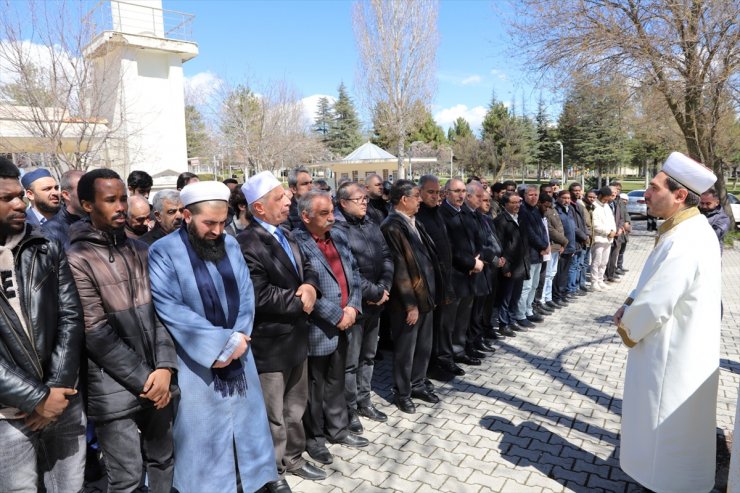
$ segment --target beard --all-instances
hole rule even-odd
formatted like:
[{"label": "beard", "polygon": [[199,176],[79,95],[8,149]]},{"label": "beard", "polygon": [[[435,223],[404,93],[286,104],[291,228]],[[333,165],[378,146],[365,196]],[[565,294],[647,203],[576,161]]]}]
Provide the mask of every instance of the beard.
[{"label": "beard", "polygon": [[39,200],[34,203],[35,206],[38,211],[44,213],[56,213],[60,210],[61,204],[55,205],[51,205],[53,204],[47,202],[43,202]]},{"label": "beard", "polygon": [[209,240],[198,237],[194,227],[193,228],[192,223],[188,223],[186,227],[190,243],[196,253],[202,260],[207,261],[216,262],[224,258],[226,255],[224,235],[223,234],[218,238],[214,240]]}]

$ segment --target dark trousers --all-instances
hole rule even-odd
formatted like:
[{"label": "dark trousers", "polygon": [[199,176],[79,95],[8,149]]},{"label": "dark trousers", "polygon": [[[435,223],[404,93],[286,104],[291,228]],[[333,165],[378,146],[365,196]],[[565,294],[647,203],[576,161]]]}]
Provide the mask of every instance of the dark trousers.
[{"label": "dark trousers", "polygon": [[474,296],[469,297],[458,299],[454,323],[454,329],[452,339],[452,348],[455,355],[463,355],[468,344],[468,332],[470,325]]},{"label": "dark trousers", "polygon": [[618,237],[613,241],[605,273],[605,279],[613,279],[616,273],[617,264],[618,258],[622,243],[621,238],[622,237]]},{"label": "dark trousers", "polygon": [[325,446],[326,437],[334,441],[343,439],[348,433],[348,418],[347,405],[344,391],[345,381],[345,369],[348,340],[345,332],[340,331],[338,338],[338,348],[328,356],[308,356],[308,404],[303,420],[306,433],[306,446],[307,450]]},{"label": "dark trousers", "polygon": [[307,363],[304,359],[299,365],[282,371],[261,373],[259,375],[275,452],[276,462],[278,473],[282,476],[285,472],[301,468],[305,463],[302,454],[306,446],[306,438],[302,420],[307,406],[308,392]]},{"label": "dark trousers", "polygon": [[570,266],[573,259],[573,254],[561,253],[559,258],[556,276],[553,280],[553,300],[564,300],[568,292],[568,281]]},{"label": "dark trousers", "polygon": [[473,303],[470,326],[467,337],[466,351],[471,349],[473,344],[480,341],[483,338],[487,331],[491,329],[490,317],[491,309],[490,311],[491,300],[489,295],[475,296]]},{"label": "dark trousers", "polygon": [[345,396],[347,404],[350,409],[355,409],[359,406],[364,407],[371,405],[371,388],[375,357],[378,343],[380,309],[367,307],[363,309],[364,315],[361,321],[346,331],[348,343],[345,372]]},{"label": "dark trousers", "polygon": [[432,357],[435,363],[448,364],[454,363],[454,353],[452,341],[457,310],[457,300],[450,303],[438,305],[433,314],[433,342]]},{"label": "dark trousers", "polygon": [[425,389],[425,380],[432,347],[433,317],[433,312],[420,313],[417,322],[413,325],[405,324],[406,312],[394,310],[391,314],[391,333],[394,341],[393,368],[394,391],[399,398],[410,397],[411,391]]},{"label": "dark trousers", "polygon": [[172,486],[174,467],[172,432],[173,406],[171,404],[160,411],[151,407],[124,418],[104,422],[96,421],[95,428],[105,461],[108,480],[108,492],[135,492],[139,487],[145,463],[149,482],[149,491],[156,493],[170,493]]},{"label": "dark trousers", "polygon": [[547,270],[547,266],[548,262],[542,262],[542,265],[539,277],[539,282],[536,290],[535,299],[535,303],[542,299],[543,291],[545,282],[545,278]]},{"label": "dark trousers", "polygon": [[622,242],[618,253],[618,257],[617,262],[616,264],[618,269],[623,269],[624,265],[624,255],[626,248],[628,242],[627,241],[625,237],[625,241]]},{"label": "dark trousers", "polygon": [[523,284],[523,279],[508,277],[502,275],[499,279],[500,283],[498,308],[499,306],[499,325],[502,326],[513,324],[516,320],[514,316],[522,290]]}]

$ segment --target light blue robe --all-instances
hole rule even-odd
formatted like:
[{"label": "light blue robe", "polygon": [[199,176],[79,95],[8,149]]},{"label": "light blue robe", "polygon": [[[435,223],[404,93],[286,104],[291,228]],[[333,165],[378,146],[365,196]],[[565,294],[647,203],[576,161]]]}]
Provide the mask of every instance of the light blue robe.
[{"label": "light blue robe", "polygon": [[[223,397],[214,388],[211,368],[234,331],[251,334],[254,315],[254,292],[248,269],[236,240],[226,235],[226,248],[240,291],[240,309],[233,331],[215,327],[205,318],[203,306],[186,249],[179,234],[171,234],[155,242],[149,251],[149,267],[152,293],[157,313],[175,341],[179,363],[178,380],[181,394],[173,429],[175,452],[174,486],[182,493],[236,492],[235,453],[237,459],[244,492],[256,491],[268,482],[278,480],[273,445],[259,379],[250,348],[241,359],[247,377],[248,389],[246,397],[235,396]],[[228,310],[223,283],[214,263],[206,263],[221,298],[224,310]]]}]

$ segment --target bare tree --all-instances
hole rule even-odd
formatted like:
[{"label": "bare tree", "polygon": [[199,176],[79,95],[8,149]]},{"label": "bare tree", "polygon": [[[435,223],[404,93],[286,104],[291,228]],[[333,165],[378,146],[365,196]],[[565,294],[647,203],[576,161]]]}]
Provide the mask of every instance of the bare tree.
[{"label": "bare tree", "polygon": [[117,83],[106,79],[120,77],[120,73],[105,66],[104,62],[85,56],[84,50],[97,30],[92,18],[83,11],[84,3],[48,2],[31,0],[20,2],[5,0],[0,22],[0,100],[4,101],[0,107],[3,117],[12,122],[24,133],[32,138],[20,147],[0,137],[0,146],[11,152],[25,152],[30,144],[33,151],[46,156],[46,164],[60,174],[67,169],[84,169],[105,161],[108,141],[117,129],[107,120],[99,117],[104,113],[103,109],[114,103]]},{"label": "bare tree", "polygon": [[354,15],[354,32],[360,55],[360,70],[357,76],[359,85],[363,87],[369,108],[375,111],[381,125],[389,131],[397,142],[398,174],[402,179],[405,175],[403,156],[407,132],[426,114],[417,110],[420,104],[423,108],[429,105],[435,89],[436,52],[438,41],[437,25],[438,5],[436,0],[364,0],[355,4]]},{"label": "bare tree", "polygon": [[740,0],[521,0],[517,6],[517,18],[513,23],[520,47],[528,56],[536,71],[556,75],[562,80],[562,73],[586,75],[621,74],[638,86],[650,85],[659,92],[679,127],[690,156],[712,168],[719,178],[716,187],[724,201],[726,193],[723,172],[723,158],[718,147],[719,135],[729,130],[721,125],[737,108],[739,85],[740,49]]},{"label": "bare tree", "polygon": [[245,176],[264,170],[276,171],[284,167],[291,167],[301,163],[308,163],[319,160],[324,156],[325,148],[309,130],[310,122],[305,121],[301,103],[294,90],[284,80],[268,84],[265,91],[258,94],[245,85],[225,86],[225,90],[217,117],[223,144],[230,160],[241,163],[244,168]]}]

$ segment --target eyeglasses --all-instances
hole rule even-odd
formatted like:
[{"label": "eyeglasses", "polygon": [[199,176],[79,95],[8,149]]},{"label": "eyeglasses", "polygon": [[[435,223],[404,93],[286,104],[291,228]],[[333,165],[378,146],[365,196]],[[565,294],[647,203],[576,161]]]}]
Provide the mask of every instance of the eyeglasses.
[{"label": "eyeglasses", "polygon": [[368,197],[366,196],[361,196],[363,197],[351,198],[345,199],[356,203],[364,203],[368,202]]},{"label": "eyeglasses", "polygon": [[447,191],[453,193],[462,193],[466,192],[466,189],[451,189]]}]

